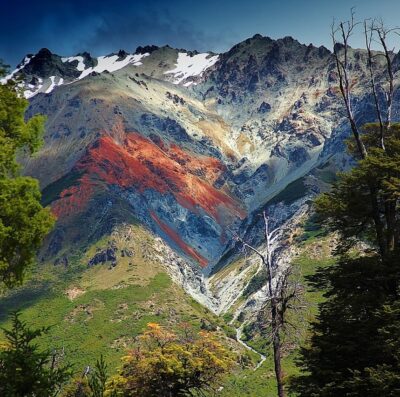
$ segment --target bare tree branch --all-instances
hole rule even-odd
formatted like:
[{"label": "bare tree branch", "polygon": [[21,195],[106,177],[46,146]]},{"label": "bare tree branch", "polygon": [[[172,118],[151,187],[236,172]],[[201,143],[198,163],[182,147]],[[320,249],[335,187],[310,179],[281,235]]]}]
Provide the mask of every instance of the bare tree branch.
[{"label": "bare tree branch", "polygon": [[[331,31],[331,35],[333,43],[333,52],[336,64],[339,80],[339,86],[345,105],[348,119],[350,123],[351,129],[356,142],[359,154],[363,160],[367,155],[367,150],[361,138],[360,132],[353,113],[351,102],[351,87],[349,75],[349,58],[348,54],[349,50],[349,40],[357,24],[355,21],[354,9],[352,7],[351,12],[351,19],[346,22],[340,22],[337,28],[332,23]],[[340,54],[340,45],[337,38],[338,33],[341,36],[342,42],[343,55]]]},{"label": "bare tree branch", "polygon": [[266,252],[264,253],[245,241],[239,236],[235,234],[235,239],[241,243],[243,247],[257,255],[265,268],[267,275],[267,286],[269,298],[270,328],[271,340],[273,349],[275,376],[277,381],[278,397],[285,397],[285,392],[283,382],[283,374],[281,361],[283,347],[281,337],[281,333],[289,322],[286,317],[287,311],[295,307],[294,301],[300,301],[300,296],[302,289],[299,282],[293,282],[291,278],[292,274],[290,267],[285,269],[275,278],[274,271],[277,267],[274,263],[275,257],[273,244],[279,236],[278,232],[282,232],[283,228],[276,228],[270,232],[270,225],[269,218],[265,210],[262,214],[264,223],[264,238],[266,246]]},{"label": "bare tree branch", "polygon": [[380,128],[380,145],[383,150],[385,150],[384,139],[384,127],[382,117],[382,113],[380,108],[379,101],[376,88],[375,78],[375,74],[373,68],[373,57],[371,47],[373,36],[373,22],[370,28],[367,27],[367,20],[364,21],[364,30],[368,59],[367,64],[370,75],[371,90],[373,94],[375,106]]}]

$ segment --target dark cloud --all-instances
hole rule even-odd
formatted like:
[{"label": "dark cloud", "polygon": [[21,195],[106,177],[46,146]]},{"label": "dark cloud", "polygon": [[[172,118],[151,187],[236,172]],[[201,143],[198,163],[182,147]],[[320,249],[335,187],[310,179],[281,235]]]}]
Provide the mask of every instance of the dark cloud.
[{"label": "dark cloud", "polygon": [[121,48],[132,51],[139,45],[147,44],[179,46],[186,49],[209,50],[206,43],[215,42],[215,37],[207,36],[206,33],[198,30],[190,23],[186,20],[173,16],[167,9],[147,9],[146,12],[142,12],[138,15],[132,14],[122,14],[111,12],[106,15],[102,16],[98,26],[90,37],[84,40],[85,47],[97,52],[102,53],[107,52],[111,48],[115,50]]},{"label": "dark cloud", "polygon": [[89,51],[96,55],[109,53],[122,48],[131,51],[140,45],[154,44],[159,45],[169,45],[188,49],[209,50],[207,43],[212,47],[216,47],[211,43],[221,42],[219,35],[206,34],[207,29],[201,30],[195,27],[192,22],[174,13],[175,9],[180,7],[182,0],[168,1],[124,1],[118,0],[110,1],[96,0],[60,2],[42,1],[26,2],[23,7],[6,6],[8,18],[0,23],[0,35],[9,39],[0,41],[0,57],[13,65],[20,61],[26,53],[35,52],[42,47],[47,47],[54,52],[64,55],[70,55],[83,51]]},{"label": "dark cloud", "polygon": [[[161,45],[168,44],[174,47],[201,50],[224,51],[234,44],[257,33],[266,35],[276,38],[290,35],[307,44],[311,42],[317,45],[330,46],[329,28],[333,17],[339,19],[349,17],[349,0],[322,1],[317,0],[134,0],[2,0],[0,11],[0,57],[14,66],[18,62],[28,53],[37,52],[42,46],[62,55],[71,55],[84,50],[97,55],[110,53],[122,48],[131,51],[137,46],[151,44]],[[390,26],[397,25],[397,16],[400,11],[400,2],[396,0],[387,0],[379,2],[372,0],[352,0],[351,4],[356,6],[358,18],[371,17],[383,17]],[[355,45],[363,45],[362,39],[355,38]]]}]

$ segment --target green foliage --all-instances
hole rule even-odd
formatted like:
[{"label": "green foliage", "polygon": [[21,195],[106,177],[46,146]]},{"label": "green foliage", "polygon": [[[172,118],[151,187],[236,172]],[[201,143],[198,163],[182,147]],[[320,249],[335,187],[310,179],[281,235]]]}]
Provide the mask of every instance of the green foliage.
[{"label": "green foliage", "polygon": [[[109,378],[108,367],[104,360],[103,354],[97,360],[92,372],[88,366],[87,369],[82,376],[73,380],[64,390],[62,397],[104,397],[106,390],[106,384]],[[116,395],[114,394],[108,393],[109,397]],[[86,373],[89,372],[89,375]]]},{"label": "green foliage", "polygon": [[[339,175],[339,180],[334,184],[331,191],[320,196],[316,201],[316,208],[320,218],[329,229],[340,233],[342,251],[346,251],[353,246],[358,239],[365,239],[377,247],[376,225],[373,215],[374,210],[371,192],[375,192],[379,214],[385,214],[381,218],[384,235],[388,249],[392,249],[399,244],[400,225],[396,219],[397,203],[400,193],[400,124],[394,124],[388,132],[385,141],[385,150],[379,147],[376,140],[379,135],[376,124],[371,124],[364,128],[363,140],[368,150],[368,157],[361,161],[350,171]],[[351,143],[348,144],[350,152],[355,151]]]},{"label": "green foliage", "polygon": [[[27,285],[27,287],[45,289],[38,296],[34,296],[31,302],[24,302],[27,306],[22,313],[24,319],[30,318],[32,323],[36,326],[46,326],[53,325],[51,333],[43,335],[40,342],[41,346],[59,346],[61,341],[66,350],[70,361],[79,372],[99,357],[103,352],[111,364],[116,366],[124,349],[120,347],[110,348],[115,340],[134,338],[144,330],[148,322],[155,321],[165,321],[165,314],[157,315],[144,308],[146,302],[152,299],[156,300],[161,308],[168,308],[170,298],[173,293],[170,278],[164,273],[160,273],[153,278],[147,286],[131,285],[120,289],[90,290],[72,301],[65,295],[63,285],[56,286],[49,284]],[[9,304],[9,308],[13,304],[17,307],[21,306],[21,301],[15,297]],[[128,309],[120,313],[119,307],[128,303]],[[18,291],[15,291],[13,295],[17,295]],[[127,317],[121,320],[126,313]]]},{"label": "green foliage", "polygon": [[[239,373],[232,374],[229,379],[225,384],[223,390],[216,395],[223,397],[258,397],[262,396],[269,397],[276,397],[276,381],[273,372],[273,360],[271,354],[261,367],[255,371],[253,368],[243,370]],[[284,365],[286,369],[289,369],[290,363],[284,358]]]},{"label": "green foliage", "polygon": [[74,378],[63,390],[62,397],[89,397],[91,392],[90,387],[89,389],[88,381],[86,376],[81,376]]},{"label": "green foliage", "polygon": [[271,200],[269,201],[268,205],[272,205],[281,202],[283,202],[288,205],[301,198],[306,194],[307,189],[304,183],[305,179],[306,178],[302,177],[290,183],[279,193]]},{"label": "green foliage", "polygon": [[310,241],[316,238],[317,237],[322,237],[327,235],[327,232],[321,225],[316,214],[312,214],[306,221],[303,227],[304,233],[295,239],[299,242]]},{"label": "green foliage", "polygon": [[6,397],[47,397],[56,396],[61,386],[70,376],[70,370],[69,366],[57,366],[57,357],[48,350],[40,351],[39,350],[35,340],[49,331],[49,327],[43,327],[39,329],[30,329],[25,322],[21,320],[18,312],[11,313],[12,327],[10,330],[3,329],[7,342],[0,347],[0,395]]},{"label": "green foliage", "polygon": [[233,320],[234,316],[232,313],[226,312],[228,313],[223,314],[222,319],[223,317],[224,322],[228,324],[229,323]]},{"label": "green foliage", "polygon": [[122,396],[170,397],[191,396],[197,393],[216,390],[222,377],[233,366],[233,361],[229,352],[207,332],[201,332],[197,337],[192,333],[190,328],[184,327],[180,336],[168,331],[156,323],[150,323],[147,330],[140,339],[139,343],[136,348],[128,353],[118,374],[108,386]]},{"label": "green foliage", "polygon": [[82,175],[82,172],[77,171],[73,170],[66,175],[50,184],[43,189],[42,196],[42,205],[46,206],[50,204],[54,201],[60,198],[60,193],[64,190],[78,183],[79,179]]},{"label": "green foliage", "polygon": [[248,297],[253,293],[259,290],[262,286],[266,285],[267,280],[267,276],[264,267],[263,269],[253,276],[249,283],[246,287],[243,292],[243,296],[247,298]]},{"label": "green foliage", "polygon": [[[314,397],[319,396],[329,397],[354,396],[398,396],[400,391],[399,359],[400,350],[398,326],[400,318],[399,303],[400,270],[398,264],[400,223],[398,217],[398,202],[400,194],[400,125],[390,126],[385,135],[385,149],[380,148],[378,127],[370,124],[364,128],[363,140],[369,154],[349,172],[341,174],[330,192],[323,195],[316,201],[317,212],[325,225],[331,230],[339,232],[341,243],[338,252],[342,257],[336,265],[319,271],[309,279],[314,290],[324,290],[325,301],[320,303],[317,320],[311,324],[311,333],[308,343],[302,350],[298,362],[303,373],[292,381],[292,390],[300,396]],[[361,240],[368,241],[370,248],[361,253],[348,250]],[[354,145],[349,141],[349,151],[355,153]]]},{"label": "green foliage", "polygon": [[17,94],[15,83],[9,82],[8,84],[0,85],[0,146],[2,149],[0,153],[0,178],[15,176],[20,168],[16,160],[16,155],[22,150],[32,154],[43,144],[42,136],[44,128],[45,116],[38,115],[25,122],[24,115],[29,102]]},{"label": "green foliage", "polygon": [[[391,335],[392,328],[399,324],[399,311],[391,309],[393,304],[397,309],[399,301],[397,290],[400,280],[400,273],[394,260],[383,263],[378,255],[368,257],[352,258],[342,258],[338,264],[318,271],[315,275],[310,277],[311,285],[317,290],[325,289],[326,300],[319,305],[319,313],[316,321],[312,323],[312,332],[308,346],[302,349],[299,363],[304,373],[292,382],[292,388],[301,396],[364,396],[391,395],[378,393],[376,387],[370,387],[374,381],[373,375],[389,367],[396,370],[390,373],[400,381],[398,369],[400,353],[400,345],[397,341],[396,331]],[[393,320],[397,315],[397,321]]]},{"label": "green foliage", "polygon": [[39,186],[36,180],[19,175],[20,166],[17,161],[17,155],[23,153],[32,154],[42,145],[42,136],[45,120],[43,116],[36,116],[25,122],[24,115],[29,102],[17,94],[15,83],[0,85],[0,223],[0,282],[9,287],[21,282],[25,271],[34,261],[36,251],[40,246],[43,239],[52,226],[54,221],[49,211],[41,207]]},{"label": "green foliage", "polygon": [[381,346],[382,352],[386,359],[374,367],[365,368],[365,374],[358,371],[355,372],[354,383],[358,390],[368,389],[369,395],[382,395],[390,397],[395,397],[399,395],[400,389],[400,301],[398,300],[390,304],[383,306],[377,314],[381,321],[381,325],[376,336],[376,344]]},{"label": "green foliage", "polygon": [[[134,339],[146,329],[146,324],[150,322],[168,323],[173,326],[183,321],[188,322],[198,330],[201,326],[201,319],[207,320],[214,328],[220,326],[226,333],[233,328],[224,325],[222,320],[194,301],[172,283],[170,277],[164,273],[159,273],[140,286],[138,279],[141,273],[145,271],[142,260],[136,262],[141,256],[138,243],[135,252],[135,257],[126,259],[138,265],[133,272],[121,274],[121,281],[130,282],[116,289],[111,286],[106,289],[90,288],[72,301],[65,294],[66,290],[79,285],[79,279],[87,273],[86,261],[81,265],[71,262],[67,268],[44,264],[34,276],[44,281],[32,280],[21,288],[16,289],[0,300],[0,326],[8,326],[1,314],[10,309],[23,306],[22,318],[30,321],[35,327],[53,325],[50,334],[43,335],[39,343],[41,347],[52,346],[58,347],[63,346],[68,353],[68,359],[74,366],[74,370],[81,373],[85,367],[93,364],[102,353],[109,364],[110,373],[114,373],[120,361],[121,356],[126,347],[132,344]],[[111,270],[104,269],[104,280],[119,271],[120,263]],[[51,277],[57,277],[53,282]]]},{"label": "green foliage", "polygon": [[14,178],[0,178],[0,280],[9,287],[22,281],[26,268],[34,263],[36,251],[40,246],[44,237],[53,225],[53,218],[48,209],[43,209],[40,203],[40,192],[38,182],[32,178],[24,177],[18,177]]},{"label": "green foliage", "polygon": [[106,389],[106,384],[108,377],[107,364],[105,363],[103,355],[102,354],[98,360],[97,359],[94,371],[89,377],[88,383],[91,391],[91,397],[103,397]]}]

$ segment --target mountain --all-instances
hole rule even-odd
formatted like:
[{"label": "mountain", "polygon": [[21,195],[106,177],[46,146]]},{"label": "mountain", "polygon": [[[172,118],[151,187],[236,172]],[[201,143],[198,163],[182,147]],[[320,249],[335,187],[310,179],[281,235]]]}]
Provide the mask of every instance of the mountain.
[{"label": "mountain", "polygon": [[[29,114],[43,113],[48,116],[44,148],[39,156],[26,164],[26,172],[39,178],[44,191],[44,200],[59,218],[59,225],[50,242],[46,255],[58,256],[67,247],[87,238],[88,233],[72,232],[70,225],[93,212],[103,214],[102,227],[109,230],[107,215],[123,202],[136,217],[183,255],[209,272],[220,261],[230,244],[231,232],[245,227],[254,212],[290,183],[302,177],[337,153],[335,140],[348,130],[344,119],[341,115],[334,61],[331,53],[324,47],[306,46],[289,37],[276,41],[257,35],[220,55],[191,53],[166,47],[143,47],[131,55],[123,51],[103,57],[93,58],[87,53],[71,57],[60,57],[43,48],[35,55],[28,55],[13,75],[24,74],[26,94],[30,99]],[[355,106],[360,118],[365,118],[370,102],[366,90],[365,54],[361,51],[352,51],[357,67],[357,94]]]},{"label": "mountain", "polygon": [[[263,269],[256,257],[243,255],[234,236],[239,234],[264,251],[261,212],[267,208],[274,226],[280,228],[275,243],[279,266],[287,266],[300,251],[298,242],[308,218],[310,198],[329,187],[337,170],[346,169],[352,162],[344,150],[343,141],[349,131],[340,96],[334,58],[329,49],[302,44],[290,37],[277,40],[255,35],[221,54],[191,52],[180,49],[153,46],[139,47],[133,54],[122,51],[98,58],[86,53],[64,58],[44,48],[34,55],[27,55],[15,71],[3,80],[20,78],[19,86],[30,103],[27,116],[39,113],[47,115],[45,144],[37,156],[24,160],[24,172],[39,179],[43,193],[43,204],[49,205],[59,220],[38,256],[44,265],[60,273],[78,267],[85,280],[98,268],[97,286],[117,273],[119,278],[108,286],[116,296],[120,287],[128,284],[127,254],[140,250],[133,243],[141,245],[141,235],[151,236],[142,257],[157,264],[187,293],[216,314],[229,315],[231,322],[240,318],[239,328],[254,320],[266,297],[260,277]],[[374,120],[373,102],[369,92],[366,51],[351,49],[350,54],[354,95],[352,104],[359,124]],[[115,236],[128,229],[131,224],[141,232],[116,241]],[[131,265],[146,268],[146,260],[135,261]],[[394,118],[399,118],[399,101],[395,101]],[[377,57],[378,67],[384,75],[383,60]],[[328,252],[334,243],[324,242]],[[399,65],[398,55],[393,54],[395,65]],[[76,290],[84,289],[82,282]]]},{"label": "mountain", "polygon": [[[245,232],[254,225],[254,218],[269,201],[291,183],[313,173],[317,167],[345,167],[347,161],[340,142],[349,129],[342,114],[334,59],[330,51],[323,47],[305,46],[290,37],[277,40],[255,35],[222,54],[200,53],[155,46],[139,47],[133,55],[124,51],[96,58],[85,52],[72,57],[61,57],[44,48],[35,55],[27,55],[18,67],[6,79],[22,76],[21,86],[30,102],[28,114],[42,113],[48,116],[44,147],[37,157],[26,162],[25,172],[39,178],[43,191],[43,200],[58,217],[58,224],[42,253],[43,259],[60,259],[73,249],[96,240],[123,220],[127,211],[164,240],[177,252],[208,275],[217,266],[228,261],[234,233]],[[359,121],[368,121],[372,104],[367,89],[366,53],[360,50],[351,50],[355,90],[354,107]],[[318,182],[306,182],[315,185],[311,190],[318,191]]]}]

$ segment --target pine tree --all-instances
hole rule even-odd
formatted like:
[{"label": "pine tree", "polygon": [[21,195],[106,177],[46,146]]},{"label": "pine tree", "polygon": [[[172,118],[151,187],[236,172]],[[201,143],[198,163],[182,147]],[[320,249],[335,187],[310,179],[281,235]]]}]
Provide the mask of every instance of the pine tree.
[{"label": "pine tree", "polygon": [[0,347],[0,395],[3,397],[51,397],[57,395],[62,385],[70,376],[70,366],[57,366],[57,357],[48,350],[40,351],[35,340],[50,330],[47,326],[39,329],[31,329],[20,317],[20,312],[13,312],[11,315],[12,326],[10,330],[3,329],[5,336],[6,343]]},{"label": "pine tree", "polygon": [[107,390],[107,384],[109,380],[108,367],[102,354],[99,359],[98,358],[93,369],[88,366],[80,377],[73,379],[68,386],[64,388],[62,396],[65,397],[113,397],[117,395],[115,391]]},{"label": "pine tree", "polygon": [[94,372],[90,376],[88,381],[89,387],[91,391],[91,397],[103,397],[106,390],[106,384],[108,377],[107,365],[105,362],[102,354],[96,363]]}]

